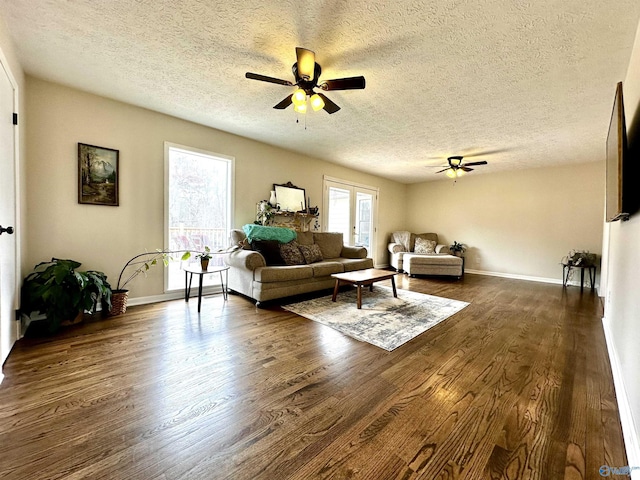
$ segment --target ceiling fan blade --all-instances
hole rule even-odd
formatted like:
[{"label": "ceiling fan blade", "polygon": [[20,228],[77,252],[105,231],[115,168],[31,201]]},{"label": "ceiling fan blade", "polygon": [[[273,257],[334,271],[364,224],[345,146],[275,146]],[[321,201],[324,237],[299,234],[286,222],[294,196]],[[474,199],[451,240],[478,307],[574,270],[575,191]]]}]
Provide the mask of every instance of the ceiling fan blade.
[{"label": "ceiling fan blade", "polygon": [[246,78],[272,83],[288,86],[293,86],[293,83],[289,81],[276,78],[248,72],[245,74]]},{"label": "ceiling fan blade", "polygon": [[450,167],[446,167],[448,168],[445,168],[437,172],[434,173],[441,173],[447,171],[445,170],[449,170]]},{"label": "ceiling fan blade", "polygon": [[500,153],[508,152],[512,150],[511,148],[496,148],[498,149],[488,150],[478,151],[474,153],[465,153],[464,156],[466,158],[470,158],[474,157],[492,155]]},{"label": "ceiling fan blade", "polygon": [[297,65],[298,74],[302,77],[307,77],[307,79],[313,79],[315,70],[315,52],[305,49],[301,47],[296,47]]},{"label": "ceiling fan blade", "polygon": [[464,162],[464,165],[467,166],[485,165],[489,163],[486,161],[479,161],[477,162]]},{"label": "ceiling fan blade", "polygon": [[474,170],[474,169],[466,167],[467,166],[460,166],[462,167],[458,167],[462,170],[466,172],[470,172]]},{"label": "ceiling fan blade", "polygon": [[323,108],[326,111],[330,114],[332,114],[340,110],[340,107],[328,98],[323,94],[321,93],[317,93],[317,95],[321,97],[325,104]]},{"label": "ceiling fan blade", "polygon": [[364,76],[359,76],[355,77],[352,77],[337,79],[328,80],[322,83],[320,86],[324,91],[335,90],[364,89],[366,84]]},{"label": "ceiling fan blade", "polygon": [[272,108],[276,109],[285,109],[290,105],[292,104],[292,98],[293,94],[291,95],[290,95],[284,99],[279,103]]}]

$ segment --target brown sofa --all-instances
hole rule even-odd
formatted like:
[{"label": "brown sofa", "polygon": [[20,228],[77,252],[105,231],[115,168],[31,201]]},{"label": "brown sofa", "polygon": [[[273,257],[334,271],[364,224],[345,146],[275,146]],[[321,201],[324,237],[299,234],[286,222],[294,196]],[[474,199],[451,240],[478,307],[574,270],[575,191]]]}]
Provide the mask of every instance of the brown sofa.
[{"label": "brown sofa", "polygon": [[301,245],[318,245],[322,254],[322,261],[301,265],[268,265],[263,255],[257,251],[252,250],[246,241],[246,236],[242,230],[231,230],[231,245],[243,245],[243,248],[235,251],[226,256],[225,261],[229,268],[228,287],[230,291],[239,293],[255,300],[258,307],[261,302],[322,290],[333,288],[335,281],[330,274],[373,268],[373,260],[367,257],[367,248],[344,246],[342,234],[330,232],[298,232],[296,242]]}]

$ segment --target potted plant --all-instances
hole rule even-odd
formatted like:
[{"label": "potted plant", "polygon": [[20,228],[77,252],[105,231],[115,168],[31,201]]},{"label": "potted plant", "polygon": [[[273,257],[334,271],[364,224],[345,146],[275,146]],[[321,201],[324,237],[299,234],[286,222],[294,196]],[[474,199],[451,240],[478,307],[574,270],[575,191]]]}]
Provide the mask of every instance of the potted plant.
[{"label": "potted plant", "polygon": [[454,241],[452,245],[451,244],[449,248],[452,253],[457,256],[462,256],[462,255],[466,250],[466,246],[463,244],[456,241]]},{"label": "potted plant", "polygon": [[199,258],[200,260],[202,270],[205,271],[208,269],[209,262],[212,257],[210,249],[208,246],[204,246],[204,251],[196,255],[196,258]]},{"label": "potted plant", "polygon": [[188,260],[192,254],[188,251],[179,251],[157,250],[153,252],[145,252],[134,256],[126,262],[119,275],[116,287],[113,291],[111,308],[108,313],[111,315],[118,315],[126,313],[128,298],[128,292],[127,285],[142,273],[146,276],[146,272],[160,261],[167,266],[172,259],[171,254],[178,253],[183,253],[181,260]]},{"label": "potted plant", "polygon": [[589,267],[595,265],[596,261],[596,254],[591,253],[587,250],[571,250],[568,255],[563,258],[562,264],[570,266],[578,266]]},{"label": "potted plant", "polygon": [[74,323],[81,321],[84,310],[94,314],[99,298],[107,311],[111,306],[111,300],[112,290],[105,273],[97,271],[88,271],[82,272],[77,270],[82,264],[73,260],[52,258],[50,262],[42,262],[35,266],[34,271],[25,278],[21,293],[21,311],[29,316],[34,312],[45,314],[48,324],[48,333],[53,333],[58,330],[61,325]]},{"label": "potted plant", "polygon": [[259,202],[257,207],[256,222],[254,223],[265,226],[270,224],[272,218],[275,214],[274,210],[267,200],[263,200]]}]

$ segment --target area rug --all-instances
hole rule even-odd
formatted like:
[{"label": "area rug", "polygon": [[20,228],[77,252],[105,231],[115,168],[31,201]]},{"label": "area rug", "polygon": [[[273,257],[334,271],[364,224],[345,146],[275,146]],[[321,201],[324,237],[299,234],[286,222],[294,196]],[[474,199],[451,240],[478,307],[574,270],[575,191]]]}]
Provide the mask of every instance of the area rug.
[{"label": "area rug", "polygon": [[356,288],[339,293],[336,302],[332,302],[331,295],[287,305],[282,305],[284,309],[328,326],[358,340],[366,342],[389,351],[393,350],[458,312],[467,306],[465,302],[398,289],[398,298],[394,298],[390,287],[374,285],[373,292],[363,288],[362,309],[356,309]]}]

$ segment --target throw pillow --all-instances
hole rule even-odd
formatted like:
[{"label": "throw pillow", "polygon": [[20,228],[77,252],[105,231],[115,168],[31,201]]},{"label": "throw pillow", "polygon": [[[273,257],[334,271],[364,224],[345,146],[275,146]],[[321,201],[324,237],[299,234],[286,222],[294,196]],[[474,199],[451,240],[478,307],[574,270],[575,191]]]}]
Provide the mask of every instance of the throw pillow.
[{"label": "throw pillow", "polygon": [[434,254],[435,252],[436,242],[431,240],[427,240],[422,238],[417,237],[415,240],[415,248],[414,252],[422,254]]},{"label": "throw pillow", "polygon": [[280,253],[279,247],[280,243],[275,240],[254,240],[251,244],[253,250],[259,252],[265,259],[266,265],[269,266],[284,265],[285,263]]},{"label": "throw pillow", "polygon": [[319,262],[323,260],[322,252],[318,244],[313,244],[311,245],[299,245],[298,247],[303,256],[306,263],[309,264]]},{"label": "throw pillow", "polygon": [[280,244],[279,248],[281,257],[286,265],[304,265],[305,261],[304,257],[299,248],[299,246],[295,240],[288,243]]}]

